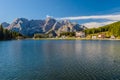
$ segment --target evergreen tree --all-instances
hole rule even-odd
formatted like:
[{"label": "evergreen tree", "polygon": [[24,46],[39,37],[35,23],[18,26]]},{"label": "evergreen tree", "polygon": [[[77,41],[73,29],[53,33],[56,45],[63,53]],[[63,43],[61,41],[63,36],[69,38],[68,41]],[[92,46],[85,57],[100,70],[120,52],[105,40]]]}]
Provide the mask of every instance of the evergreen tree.
[{"label": "evergreen tree", "polygon": [[1,24],[0,27],[0,40],[3,40],[4,36],[3,32],[3,28]]},{"label": "evergreen tree", "polygon": [[9,29],[5,29],[1,26],[3,25],[0,25],[0,40],[6,40],[15,39],[20,36],[23,37],[20,33],[8,30]]}]

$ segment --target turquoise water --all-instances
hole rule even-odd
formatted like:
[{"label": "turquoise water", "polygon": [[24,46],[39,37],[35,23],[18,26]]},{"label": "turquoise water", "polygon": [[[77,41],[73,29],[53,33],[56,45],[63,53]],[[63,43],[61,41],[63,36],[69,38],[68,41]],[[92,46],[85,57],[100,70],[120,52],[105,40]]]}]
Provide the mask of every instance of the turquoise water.
[{"label": "turquoise water", "polygon": [[77,41],[57,40],[21,40],[17,41],[1,41],[0,44],[0,80],[120,80],[120,41]]}]

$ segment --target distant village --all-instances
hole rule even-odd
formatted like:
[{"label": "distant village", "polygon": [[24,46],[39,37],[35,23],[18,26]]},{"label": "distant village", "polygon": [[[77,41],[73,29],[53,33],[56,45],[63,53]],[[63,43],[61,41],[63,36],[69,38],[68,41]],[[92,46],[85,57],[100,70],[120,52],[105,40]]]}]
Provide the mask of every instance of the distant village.
[{"label": "distant village", "polygon": [[[109,38],[105,36],[107,35],[101,33],[100,35],[100,33],[97,35],[93,35],[88,38],[95,39],[102,39]],[[87,37],[85,33],[86,32],[80,31],[82,32],[76,32],[76,37],[79,38],[86,38]],[[115,39],[115,36],[113,35],[111,35],[109,39]]]},{"label": "distant village", "polygon": [[[100,35],[100,33],[97,35],[92,35],[88,37],[87,36],[84,31],[79,31],[81,32],[75,32],[75,36],[73,37],[78,38],[85,39],[86,38],[95,40],[93,39],[115,39],[117,38],[113,35],[112,34],[109,38],[107,37],[106,36],[106,35],[101,33]],[[64,35],[60,37],[62,38],[63,39],[67,38],[68,37]]]}]

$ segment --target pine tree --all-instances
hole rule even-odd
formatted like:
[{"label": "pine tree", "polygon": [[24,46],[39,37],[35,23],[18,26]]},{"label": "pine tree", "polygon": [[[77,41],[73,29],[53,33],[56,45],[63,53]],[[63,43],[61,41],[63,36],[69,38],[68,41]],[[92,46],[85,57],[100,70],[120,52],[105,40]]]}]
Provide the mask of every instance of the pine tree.
[{"label": "pine tree", "polygon": [[0,40],[3,40],[4,38],[3,29],[2,25],[0,25]]}]

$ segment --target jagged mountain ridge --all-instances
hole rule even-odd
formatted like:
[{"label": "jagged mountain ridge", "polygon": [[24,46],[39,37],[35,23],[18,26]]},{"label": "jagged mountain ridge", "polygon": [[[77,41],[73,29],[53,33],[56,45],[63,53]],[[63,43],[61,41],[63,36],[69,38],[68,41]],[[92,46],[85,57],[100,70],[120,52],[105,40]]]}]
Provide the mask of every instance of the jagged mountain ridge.
[{"label": "jagged mountain ridge", "polygon": [[26,36],[32,36],[37,33],[41,33],[46,34],[50,32],[53,32],[57,34],[63,32],[73,32],[80,31],[86,28],[85,27],[85,26],[80,25],[76,23],[73,23],[67,20],[63,20],[59,21],[53,18],[49,17],[47,17],[46,20],[30,20],[23,18],[18,18],[13,21],[7,28],[10,30],[18,32]]}]

